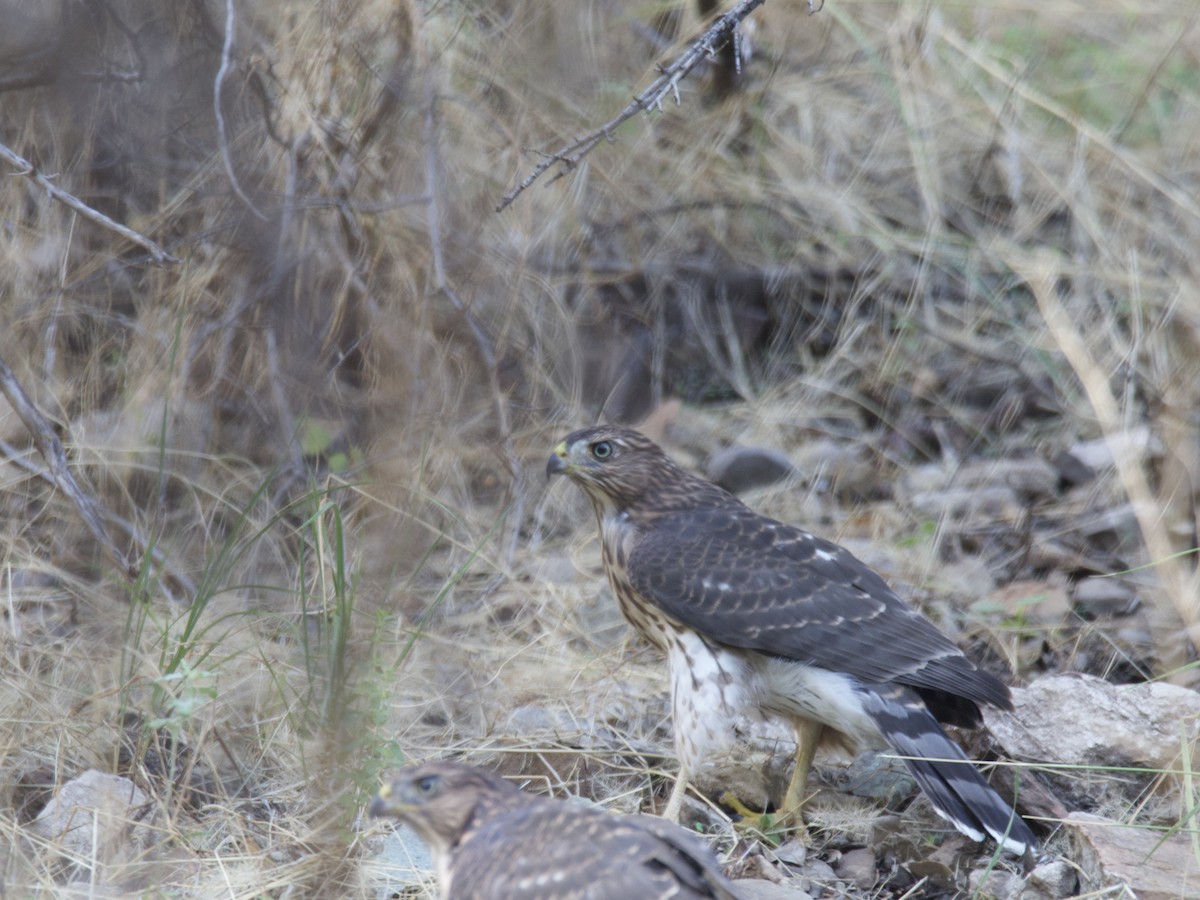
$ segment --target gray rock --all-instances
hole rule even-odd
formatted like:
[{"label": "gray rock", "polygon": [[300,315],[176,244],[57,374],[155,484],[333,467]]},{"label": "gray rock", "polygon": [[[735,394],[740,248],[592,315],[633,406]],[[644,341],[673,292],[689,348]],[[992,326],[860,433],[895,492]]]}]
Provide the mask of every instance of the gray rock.
[{"label": "gray rock", "polygon": [[1154,651],[1154,638],[1148,626],[1141,624],[1135,624],[1116,629],[1113,636],[1118,645],[1128,647],[1135,651],[1137,658],[1149,657]]},{"label": "gray rock", "polygon": [[1147,426],[1138,426],[1129,430],[1086,441],[1077,442],[1067,452],[1080,463],[1097,472],[1111,468],[1115,465],[1114,451],[1118,454],[1131,456],[1138,464],[1143,463],[1148,455],[1155,456],[1161,454],[1161,445]]},{"label": "gray rock", "polygon": [[153,844],[155,832],[147,825],[154,810],[149,797],[128,779],[95,770],[89,770],[65,784],[47,804],[29,827],[34,833],[55,843],[69,854],[83,860],[109,861],[128,848],[138,853]]},{"label": "gray rock", "polygon": [[1095,478],[1095,472],[1092,468],[1066,450],[1059,452],[1054,458],[1053,463],[1061,480],[1069,486],[1076,486],[1089,483]]},{"label": "gray rock", "polygon": [[1002,869],[993,869],[973,870],[969,877],[969,892],[972,897],[976,897],[980,900],[1012,900],[1022,888],[1023,880],[1020,876]]},{"label": "gray rock", "polygon": [[1039,457],[1027,457],[977,461],[963,467],[957,474],[954,484],[969,486],[1001,485],[1012,490],[1019,496],[1026,499],[1039,499],[1051,497],[1058,493],[1059,474],[1053,466]]},{"label": "gray rock", "polygon": [[971,495],[980,493],[996,502],[1018,504],[1017,497],[1027,500],[1050,497],[1057,493],[1059,474],[1050,464],[1037,457],[972,461],[959,467],[935,463],[913,469],[905,473],[901,479],[902,492],[919,509],[929,509],[938,497],[956,499],[956,506]]},{"label": "gray rock", "polygon": [[1077,527],[1078,533],[1085,537],[1093,544],[1110,550],[1139,541],[1141,532],[1136,513],[1132,504],[1126,504],[1094,512],[1080,519]]},{"label": "gray rock", "polygon": [[878,878],[876,867],[876,859],[874,851],[868,848],[858,848],[844,852],[835,867],[835,872],[838,878],[851,883],[861,890],[867,890],[874,886]]},{"label": "gray rock", "polygon": [[374,889],[377,900],[400,896],[410,896],[406,891],[431,890],[433,885],[433,860],[429,849],[411,828],[406,825],[399,825],[386,835],[378,853],[363,863],[364,876]]},{"label": "gray rock", "polygon": [[733,882],[739,897],[743,900],[812,900],[812,895],[799,888],[798,879],[787,880],[777,883],[763,879],[743,879]]},{"label": "gray rock", "polygon": [[1200,737],[1200,693],[1162,682],[1117,686],[1088,675],[1064,674],[1042,677],[1027,688],[1013,688],[1014,711],[1010,713],[990,708],[984,710],[988,728],[1008,754],[1016,758],[1077,765],[1143,765],[1148,768],[1168,769],[1174,766],[1180,754],[1181,741],[1190,746]]},{"label": "gray rock", "polygon": [[814,859],[805,863],[805,875],[810,878],[822,882],[830,882],[836,880],[836,874],[831,866],[823,861]]},{"label": "gray rock", "polygon": [[580,573],[575,561],[569,553],[561,552],[548,552],[543,554],[538,564],[536,576],[539,582],[555,584],[573,584],[578,582],[580,578]]},{"label": "gray rock", "polygon": [[808,848],[802,841],[792,839],[786,842],[776,849],[773,855],[782,862],[794,866],[802,866],[806,861],[808,854]]},{"label": "gray rock", "polygon": [[0,38],[0,58],[7,60],[17,60],[24,56],[32,57],[36,54],[43,52],[63,33],[64,8],[53,0],[16,0],[16,2],[7,2],[0,6],[6,25]]},{"label": "gray rock", "polygon": [[534,705],[525,705],[513,709],[510,713],[504,729],[505,734],[515,736],[526,736],[543,733],[552,733],[559,729],[562,724],[561,717],[553,715],[549,710],[542,706]]},{"label": "gray rock", "polygon": [[1140,600],[1135,591],[1126,583],[1116,578],[1098,577],[1087,577],[1079,581],[1072,590],[1072,599],[1077,610],[1084,618],[1093,619],[1103,616],[1124,616],[1132,614],[1140,604]]},{"label": "gray rock", "polygon": [[779,451],[761,448],[731,447],[716,453],[707,461],[706,470],[709,479],[732,493],[737,494],[756,488],[768,486],[789,477],[794,471],[789,459]]},{"label": "gray rock", "polygon": [[[1179,898],[1200,896],[1200,866],[1189,839],[1181,835],[1169,835],[1084,813],[1071,813],[1065,824],[1074,851],[1072,856],[1080,868],[1080,890],[1085,893],[1108,894],[1108,889],[1125,887],[1124,896],[1134,896],[1140,900],[1175,900]],[[1112,896],[1121,896],[1120,892],[1113,891]]]},{"label": "gray rock", "polygon": [[1002,486],[976,488],[956,487],[944,490],[915,494],[908,498],[908,505],[920,515],[933,518],[945,515],[956,521],[975,521],[979,520],[996,521],[1015,521],[1023,507],[1012,489]]},{"label": "gray rock", "polygon": [[855,796],[876,801],[882,805],[891,806],[897,801],[915,795],[918,790],[917,784],[901,760],[894,759],[887,755],[871,751],[858,755],[851,764],[834,776],[837,789]]},{"label": "gray rock", "polygon": [[892,489],[890,481],[885,481],[870,452],[861,444],[850,444],[829,439],[819,439],[802,443],[788,450],[795,467],[813,489],[823,492],[830,492],[836,496],[853,500],[891,495]]},{"label": "gray rock", "polygon": [[1076,869],[1065,860],[1058,859],[1036,867],[1025,880],[1025,885],[1017,896],[1017,900],[1058,900],[1078,894],[1078,875]]}]

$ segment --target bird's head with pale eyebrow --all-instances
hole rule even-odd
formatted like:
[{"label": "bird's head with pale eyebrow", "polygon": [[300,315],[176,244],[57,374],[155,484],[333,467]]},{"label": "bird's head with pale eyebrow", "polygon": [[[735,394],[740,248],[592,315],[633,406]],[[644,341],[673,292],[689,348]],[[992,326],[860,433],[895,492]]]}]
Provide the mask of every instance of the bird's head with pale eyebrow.
[{"label": "bird's head with pale eyebrow", "polygon": [[[615,426],[600,426],[572,432],[555,447],[547,463],[547,476],[564,475],[583,490],[601,516],[607,511],[624,512],[636,506],[653,503],[663,508],[676,508],[681,498],[703,499],[714,487],[682,469],[653,442],[637,431]],[[690,493],[667,491],[663,488],[683,483],[689,487]]]},{"label": "bird's head with pale eyebrow", "polygon": [[383,785],[369,808],[370,816],[396,818],[412,826],[435,853],[448,851],[495,806],[520,805],[526,797],[516,787],[503,779],[481,770],[449,762],[431,762],[402,769],[391,782]]}]

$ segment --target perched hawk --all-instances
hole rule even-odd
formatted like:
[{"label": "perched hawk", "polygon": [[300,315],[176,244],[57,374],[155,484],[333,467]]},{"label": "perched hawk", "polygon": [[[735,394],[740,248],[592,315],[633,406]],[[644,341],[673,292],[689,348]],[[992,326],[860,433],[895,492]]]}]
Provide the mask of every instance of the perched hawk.
[{"label": "perched hawk", "polygon": [[1000,680],[974,666],[931,622],[905,604],[878,575],[840,546],[756,513],[720,487],[683,470],[643,434],[625,428],[601,427],[577,431],[558,444],[548,462],[547,474],[563,474],[580,486],[592,502],[599,523],[604,567],[624,617],[667,656],[671,680],[675,747],[682,769],[664,816],[677,821],[688,779],[702,758],[729,742],[739,713],[760,713],[792,721],[798,737],[797,764],[782,807],[798,824],[812,755],[822,739],[853,747],[888,746],[902,758],[938,812],[974,841],[990,837],[1021,856],[1036,846],[1027,824],[990,788],[938,723],[972,727],[981,725],[980,702],[1011,709],[1010,691]]},{"label": "perched hawk", "polygon": [[372,816],[393,816],[411,825],[429,846],[435,858],[440,892],[445,900],[619,900],[665,898],[684,900],[738,900],[731,883],[722,874],[712,853],[699,839],[675,825],[653,817],[611,815],[595,808],[526,794],[506,780],[478,768],[451,762],[434,762],[402,769],[391,783],[383,787],[369,808]]}]

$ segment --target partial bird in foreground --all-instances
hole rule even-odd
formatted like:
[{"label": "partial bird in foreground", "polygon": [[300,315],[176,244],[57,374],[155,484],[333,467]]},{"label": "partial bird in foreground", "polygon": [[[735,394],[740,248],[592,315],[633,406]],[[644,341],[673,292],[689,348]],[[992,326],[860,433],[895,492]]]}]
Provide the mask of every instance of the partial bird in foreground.
[{"label": "partial bird in foreground", "polygon": [[370,815],[395,817],[415,828],[434,856],[441,896],[446,900],[620,900],[666,898],[685,900],[737,900],[737,895],[705,844],[679,827],[656,817],[611,815],[599,809],[527,794],[502,778],[478,768],[453,762],[432,762],[403,769],[382,788],[370,806]]},{"label": "partial bird in foreground", "polygon": [[1024,856],[1037,846],[1029,827],[987,784],[938,722],[973,728],[982,724],[980,702],[1011,710],[1010,690],[999,679],[977,668],[931,622],[904,603],[880,577],[841,546],[754,512],[725,490],[682,469],[646,436],[626,428],[598,427],[574,432],[555,447],[547,466],[548,475],[563,474],[583,489],[594,507],[599,526],[604,568],[623,615],[639,632],[666,654],[671,680],[675,747],[682,769],[663,816],[678,821],[688,780],[702,759],[729,743],[739,714],[763,714],[791,721],[797,733],[796,767],[781,808],[803,831],[802,804],[814,751],[822,741],[858,748],[885,745],[901,757],[937,812],[974,841],[990,837],[1009,851]]}]

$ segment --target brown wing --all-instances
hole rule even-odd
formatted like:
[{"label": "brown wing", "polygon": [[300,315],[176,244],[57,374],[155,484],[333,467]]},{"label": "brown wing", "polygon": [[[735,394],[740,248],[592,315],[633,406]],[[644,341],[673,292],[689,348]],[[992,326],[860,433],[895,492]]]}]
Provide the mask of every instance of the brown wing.
[{"label": "brown wing", "polygon": [[[842,547],[758,514],[734,500],[718,507],[687,510],[662,516],[639,539],[628,560],[631,585],[648,600],[684,624],[722,643],[845,673],[869,685],[891,682],[1010,708],[1010,692],[1002,682],[971,664],[951,641],[892,591],[884,580]],[[978,721],[978,710],[964,712],[966,719]]]},{"label": "brown wing", "polygon": [[539,800],[521,809],[486,822],[455,850],[452,865],[452,896],[464,900],[499,900],[516,896],[533,900],[564,900],[581,897],[590,900],[626,900],[630,898],[679,898],[683,900],[737,900],[730,882],[721,874],[715,858],[705,845],[670,823],[660,820],[649,823],[641,817],[615,817],[601,811],[550,800]]}]

